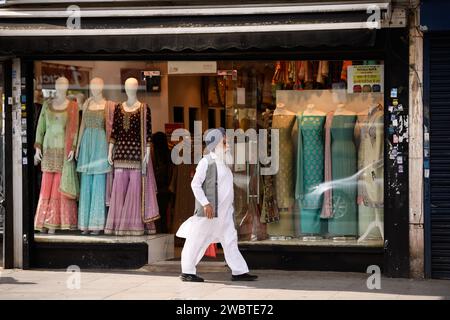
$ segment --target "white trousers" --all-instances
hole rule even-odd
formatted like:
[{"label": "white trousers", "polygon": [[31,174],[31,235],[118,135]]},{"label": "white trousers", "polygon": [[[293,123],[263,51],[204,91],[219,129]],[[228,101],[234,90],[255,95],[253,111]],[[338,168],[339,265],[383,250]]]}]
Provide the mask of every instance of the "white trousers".
[{"label": "white trousers", "polygon": [[[182,273],[191,274],[196,274],[196,266],[200,261],[204,255],[206,250],[211,243],[212,237],[217,237],[217,233],[213,235],[215,228],[211,228],[208,233],[203,231],[207,230],[202,230],[203,232],[193,232],[186,237],[186,241],[182,250],[181,259]],[[221,226],[226,228],[222,234],[218,237],[223,249],[226,262],[232,271],[232,275],[239,275],[249,272],[248,267],[243,257],[238,248],[238,239],[236,230],[233,225],[227,224],[228,226]],[[208,218],[200,218],[205,220]],[[213,221],[217,223],[220,221]],[[207,222],[212,222],[211,220]],[[193,229],[198,229],[194,227]]]}]

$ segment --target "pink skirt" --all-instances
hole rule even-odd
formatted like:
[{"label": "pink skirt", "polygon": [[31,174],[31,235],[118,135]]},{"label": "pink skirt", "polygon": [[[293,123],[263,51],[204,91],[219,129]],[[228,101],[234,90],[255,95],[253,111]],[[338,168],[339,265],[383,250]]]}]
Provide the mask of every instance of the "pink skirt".
[{"label": "pink skirt", "polygon": [[43,172],[40,195],[37,209],[35,217],[35,230],[42,231],[45,229],[64,230],[77,230],[77,205],[75,199],[71,199],[64,195],[59,191],[61,176],[61,172]]}]

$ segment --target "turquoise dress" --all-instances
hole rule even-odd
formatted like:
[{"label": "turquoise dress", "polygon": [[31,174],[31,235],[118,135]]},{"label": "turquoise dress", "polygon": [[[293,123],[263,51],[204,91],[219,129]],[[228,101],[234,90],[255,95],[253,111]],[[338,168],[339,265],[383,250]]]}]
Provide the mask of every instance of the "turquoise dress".
[{"label": "turquoise dress", "polygon": [[298,130],[297,174],[296,189],[296,196],[300,210],[300,230],[302,234],[321,234],[320,215],[323,199],[323,194],[318,187],[323,183],[324,179],[324,125],[326,117],[317,115],[297,116]]},{"label": "turquoise dress", "polygon": [[331,130],[331,146],[332,168],[333,190],[332,200],[333,208],[333,217],[329,220],[328,231],[332,236],[356,236],[358,231],[357,210],[357,179],[356,175],[357,169],[357,157],[356,148],[354,142],[354,129],[357,117],[354,115],[334,115]]},{"label": "turquoise dress", "polygon": [[83,115],[84,130],[81,140],[77,167],[77,171],[81,173],[81,183],[79,209],[78,228],[83,231],[100,231],[104,229],[105,221],[105,210],[106,175],[111,169],[108,160],[108,145],[106,137],[105,122],[105,115],[104,110],[98,110],[92,111],[87,108]]}]

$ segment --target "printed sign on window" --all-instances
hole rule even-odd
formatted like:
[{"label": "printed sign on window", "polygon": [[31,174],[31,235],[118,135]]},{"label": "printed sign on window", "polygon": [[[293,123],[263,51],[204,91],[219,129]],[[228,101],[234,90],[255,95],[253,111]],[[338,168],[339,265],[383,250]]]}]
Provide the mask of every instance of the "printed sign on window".
[{"label": "printed sign on window", "polygon": [[347,87],[348,93],[355,93],[384,92],[384,65],[354,65],[348,67],[348,80]]}]

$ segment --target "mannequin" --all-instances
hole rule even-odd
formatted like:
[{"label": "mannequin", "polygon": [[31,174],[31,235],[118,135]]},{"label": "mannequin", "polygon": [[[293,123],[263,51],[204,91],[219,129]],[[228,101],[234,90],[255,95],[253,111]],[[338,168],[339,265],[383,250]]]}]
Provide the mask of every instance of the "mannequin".
[{"label": "mannequin", "polygon": [[280,154],[284,155],[280,157],[278,173],[275,176],[275,182],[276,202],[278,207],[279,217],[278,221],[268,224],[267,228],[267,232],[271,239],[277,240],[289,239],[294,236],[294,219],[293,215],[294,193],[294,146],[292,136],[292,132],[296,118],[296,114],[286,109],[285,104],[280,102],[277,105],[273,115],[272,125],[272,129],[279,129],[279,146]]},{"label": "mannequin", "polygon": [[321,193],[316,191],[324,181],[324,126],[326,113],[316,109],[314,104],[310,103],[307,106],[305,111],[297,115],[298,134],[296,182],[296,197],[300,211],[300,231],[304,235],[303,240],[316,240],[320,239],[321,227],[320,216],[322,205],[323,197]]},{"label": "mannequin", "polygon": [[332,235],[334,240],[339,241],[343,237],[348,237],[353,239],[357,233],[357,208],[356,204],[357,190],[357,180],[355,174],[357,171],[357,154],[354,142],[354,129],[356,121],[356,113],[346,109],[345,105],[346,99],[346,91],[342,89],[333,90],[333,100],[338,103],[336,110],[332,116],[331,126],[327,129],[330,133],[330,154],[326,155],[326,168],[331,160],[331,175],[332,181],[336,181],[345,179],[346,183],[332,188],[332,216],[328,223],[328,232]]},{"label": "mannequin", "polygon": [[110,165],[114,165],[114,177],[112,189],[111,203],[105,229],[105,234],[126,235],[143,235],[147,226],[148,233],[156,233],[154,221],[159,219],[159,213],[156,196],[156,185],[150,153],[151,133],[151,112],[149,107],[137,100],[138,81],[134,78],[128,78],[125,83],[125,89],[128,100],[115,106],[113,127],[109,144],[108,159]]},{"label": "mannequin", "polygon": [[72,102],[67,99],[67,91],[69,87],[69,81],[65,77],[61,77],[56,80],[55,85],[56,94],[54,98],[45,101],[40,114],[36,131],[35,152],[34,161],[36,165],[42,161],[41,168],[43,173],[39,201],[35,218],[35,230],[43,232],[55,233],[55,230],[72,230],[77,228],[77,211],[76,200],[78,196],[78,180],[73,159],[77,141],[78,119],[78,108],[76,102]]},{"label": "mannequin", "polygon": [[361,173],[359,177],[358,189],[359,221],[359,236],[358,243],[370,239],[384,239],[383,216],[383,178],[384,174],[383,167],[383,138],[384,140],[383,123],[384,116],[382,106],[380,102],[380,95],[369,93],[368,98],[370,105],[368,114],[364,117],[360,117],[358,122],[360,142],[358,157],[358,168]]},{"label": "mannequin", "polygon": [[111,167],[108,161],[108,154],[107,129],[108,123],[107,119],[108,109],[114,109],[114,103],[106,100],[103,96],[104,81],[100,78],[93,78],[90,83],[90,88],[91,96],[82,106],[83,114],[80,130],[76,155],[75,156],[78,161],[77,171],[81,173],[81,182],[80,199],[78,221],[78,227],[84,235],[91,233],[95,235],[100,233],[104,229],[105,221],[105,203],[106,181],[106,174],[111,171]]}]

